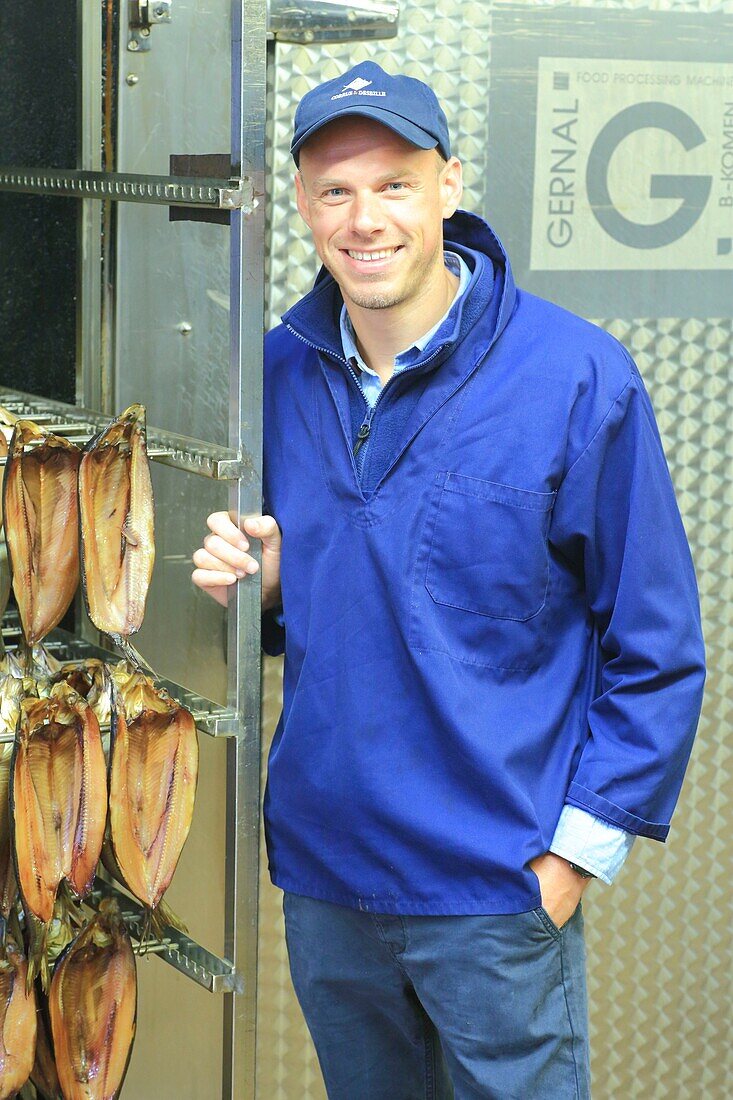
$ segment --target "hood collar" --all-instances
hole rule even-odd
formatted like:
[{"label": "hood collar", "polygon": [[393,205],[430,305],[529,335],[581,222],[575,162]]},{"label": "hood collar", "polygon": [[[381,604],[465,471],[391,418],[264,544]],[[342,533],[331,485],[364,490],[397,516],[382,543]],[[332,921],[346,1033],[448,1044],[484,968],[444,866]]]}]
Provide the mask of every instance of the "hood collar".
[{"label": "hood collar", "polygon": [[[501,242],[487,222],[477,215],[463,210],[459,210],[444,222],[444,248],[468,251],[469,263],[471,252],[484,256],[491,261],[498,278],[495,284],[502,294],[495,322],[495,338],[503,330],[512,314],[516,296],[516,290],[508,257]],[[283,323],[307,342],[338,359],[343,359],[339,325],[339,318],[343,300],[339,287],[327,269],[321,266],[312,290],[281,316]],[[467,298],[475,291],[477,281],[474,277],[467,293]]]}]

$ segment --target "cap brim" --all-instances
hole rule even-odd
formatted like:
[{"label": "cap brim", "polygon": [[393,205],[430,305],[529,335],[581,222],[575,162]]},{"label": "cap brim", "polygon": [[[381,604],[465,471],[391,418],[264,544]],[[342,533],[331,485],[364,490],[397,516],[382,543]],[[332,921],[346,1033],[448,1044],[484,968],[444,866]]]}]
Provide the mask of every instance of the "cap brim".
[{"label": "cap brim", "polygon": [[421,149],[430,149],[438,146],[438,139],[428,133],[407,119],[387,109],[365,105],[349,105],[331,114],[311,127],[291,145],[291,152],[297,164],[299,151],[304,143],[318,131],[337,119],[347,116],[359,116],[373,119],[393,131],[413,145]]}]

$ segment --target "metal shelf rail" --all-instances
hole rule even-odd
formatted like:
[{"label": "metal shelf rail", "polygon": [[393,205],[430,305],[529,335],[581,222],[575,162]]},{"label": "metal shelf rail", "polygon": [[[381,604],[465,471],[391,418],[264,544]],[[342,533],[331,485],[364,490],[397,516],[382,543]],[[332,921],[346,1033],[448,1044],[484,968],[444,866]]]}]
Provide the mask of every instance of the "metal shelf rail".
[{"label": "metal shelf rail", "polygon": [[[170,680],[156,676],[156,684],[164,688],[170,695],[191,712],[197,727],[203,733],[212,737],[230,737],[236,735],[240,718],[236,711],[217,703]],[[98,659],[108,663],[114,663],[121,658],[115,651],[103,648],[60,628],[55,628],[45,640],[44,645],[57,660],[64,664],[81,664],[90,659]],[[2,624],[2,638],[6,649],[12,653],[20,639],[20,625],[17,612],[13,609],[5,613]],[[12,741],[13,736],[0,736],[0,743]]]},{"label": "metal shelf rail", "polygon": [[[203,476],[220,480],[231,480],[253,474],[252,457],[246,452],[242,454],[231,448],[220,447],[204,441],[191,439],[162,429],[147,428],[147,448],[149,457],[166,465]],[[0,386],[0,405],[19,418],[28,419],[82,446],[111,422],[112,418],[84,408]],[[1,428],[8,438],[12,430],[2,424]],[[0,456],[0,465],[4,465],[6,460]]]},{"label": "metal shelf rail", "polygon": [[[245,989],[243,979],[229,959],[219,957],[177,929],[167,926],[161,940],[150,944],[142,944],[142,931],[146,914],[143,906],[107,878],[103,871],[96,880],[90,898],[95,907],[103,897],[114,896],[139,954],[155,954],[206,989],[215,993],[242,993]],[[192,713],[198,730],[212,737],[233,736],[237,733],[238,716],[224,707],[168,680],[156,677],[156,682]],[[57,627],[44,642],[44,647],[62,664],[82,664],[91,658],[113,663],[117,658],[116,654],[75,636]],[[12,653],[20,639],[20,626],[17,611],[12,609],[3,618],[2,637],[6,650]],[[15,742],[15,734],[1,734],[0,745]],[[102,726],[106,746],[110,727]]]},{"label": "metal shelf rail", "polygon": [[[2,168],[0,191],[21,191],[39,196],[64,195],[80,202],[81,254],[86,257],[79,275],[78,339],[82,382],[77,393],[90,393],[101,402],[104,389],[98,377],[99,349],[107,338],[99,318],[103,300],[98,267],[88,259],[98,254],[102,230],[99,204],[120,201],[219,208],[229,212],[230,244],[230,321],[229,446],[225,448],[151,428],[148,436],[150,457],[180,469],[229,482],[229,508],[237,515],[258,512],[261,507],[261,470],[262,344],[251,336],[264,328],[264,206],[253,197],[264,194],[267,38],[267,0],[231,0],[231,170],[227,180],[188,179],[100,172],[99,136],[101,117],[94,93],[99,88],[101,16],[79,2],[83,114],[80,170]],[[196,723],[208,733],[227,736],[226,850],[223,960],[173,930],[158,950],[168,962],[206,988],[224,992],[224,1031],[221,1094],[223,1099],[254,1097],[259,836],[260,595],[258,583],[236,591],[228,612],[227,706],[222,709],[198,696],[190,702],[204,704]],[[0,399],[13,412],[46,422],[82,443],[110,421],[109,415],[5,389]],[[60,645],[72,659],[95,650],[76,638]],[[119,891],[128,921],[134,926],[141,920],[132,900]],[[116,888],[97,880],[98,895]],[[189,697],[184,689],[171,685],[182,701]]]}]

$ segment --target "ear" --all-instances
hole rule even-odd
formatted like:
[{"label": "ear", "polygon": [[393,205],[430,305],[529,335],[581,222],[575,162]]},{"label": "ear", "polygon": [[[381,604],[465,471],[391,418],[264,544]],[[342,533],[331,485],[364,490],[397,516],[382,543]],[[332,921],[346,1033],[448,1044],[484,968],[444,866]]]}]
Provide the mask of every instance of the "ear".
[{"label": "ear", "polygon": [[444,219],[450,218],[458,207],[463,193],[462,164],[456,157],[451,157],[442,170],[440,180],[440,186],[443,210],[442,215]]},{"label": "ear", "polygon": [[297,207],[299,212],[309,229],[311,228],[311,221],[309,211],[308,201],[300,172],[295,173],[295,183]]}]

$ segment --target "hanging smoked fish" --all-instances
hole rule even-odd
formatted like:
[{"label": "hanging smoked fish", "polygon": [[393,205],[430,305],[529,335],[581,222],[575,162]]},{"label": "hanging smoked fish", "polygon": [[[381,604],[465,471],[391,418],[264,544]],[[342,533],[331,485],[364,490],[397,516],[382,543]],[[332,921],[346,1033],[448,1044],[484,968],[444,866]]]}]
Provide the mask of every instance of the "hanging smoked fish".
[{"label": "hanging smoked fish", "polygon": [[34,1086],[40,1100],[61,1100],[62,1094],[55,1063],[50,1034],[50,1026],[48,1022],[48,1003],[45,995],[36,989],[36,993],[39,1004],[37,1015],[37,1033],[35,1059],[30,1077],[31,1082]]},{"label": "hanging smoked fish", "polygon": [[[9,561],[3,526],[2,492],[0,492],[0,620],[4,614],[10,594],[11,582]],[[0,406],[0,459],[6,459],[8,454],[8,431],[11,435],[18,418],[3,406]],[[0,654],[4,652],[4,642],[0,633]]]},{"label": "hanging smoked fish", "polygon": [[[4,940],[8,917],[16,899],[18,891],[13,856],[9,808],[9,785],[14,741],[0,742],[0,941]],[[5,654],[0,660],[0,735],[7,737],[14,736],[20,711],[20,705],[25,691],[20,667],[11,654]]]},{"label": "hanging smoked fish", "polygon": [[[8,434],[11,436],[18,418],[3,406],[0,406],[0,459],[6,459],[9,452]],[[0,500],[0,528],[2,528],[3,516],[2,504]]]},{"label": "hanging smoked fish", "polygon": [[13,433],[3,483],[4,520],[13,587],[25,638],[31,647],[57,625],[70,605],[79,580],[77,479],[81,452],[74,444],[39,427],[30,421],[18,420]]},{"label": "hanging smoked fish", "polygon": [[147,456],[144,407],[136,404],[127,409],[108,427],[86,445],[80,465],[79,486],[83,587],[89,616],[97,628],[111,636],[123,649],[126,639],[141,627],[154,560],[154,514],[152,486]]},{"label": "hanging smoked fish", "polygon": [[192,821],[198,770],[198,740],[193,716],[146,676],[124,661],[111,670],[114,689],[110,767],[110,829],[114,855],[127,887],[151,911],[155,910],[171,880]]},{"label": "hanging smoked fish", "polygon": [[92,708],[101,727],[109,726],[111,714],[111,688],[109,670],[104,662],[96,658],[89,658],[81,663],[63,665],[55,675],[56,681],[65,681],[85,699]]},{"label": "hanging smoked fish", "polygon": [[10,798],[15,864],[26,917],[43,925],[41,936],[33,936],[34,947],[28,962],[31,976],[40,971],[45,985],[48,981],[46,942],[59,886],[65,881],[76,898],[82,898],[91,890],[104,836],[107,804],[106,768],[99,725],[91,707],[64,681],[54,685],[48,697],[23,699],[13,755]]},{"label": "hanging smoked fish", "polygon": [[51,1025],[57,1072],[65,1100],[114,1100],[119,1094],[128,1064],[135,1032],[137,999],[136,966],[131,943],[114,899],[103,899],[97,914],[79,934],[59,961],[54,972],[49,998]]},{"label": "hanging smoked fish", "polygon": [[0,941],[4,940],[8,917],[18,894],[18,890],[13,859],[8,802],[9,785],[13,744],[9,743],[0,745]]},{"label": "hanging smoked fish", "polygon": [[29,1078],[34,1062],[37,1026],[35,993],[27,984],[27,966],[25,957],[9,936],[0,948],[0,1100],[15,1096]]}]

